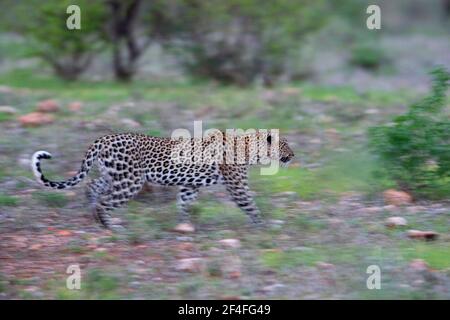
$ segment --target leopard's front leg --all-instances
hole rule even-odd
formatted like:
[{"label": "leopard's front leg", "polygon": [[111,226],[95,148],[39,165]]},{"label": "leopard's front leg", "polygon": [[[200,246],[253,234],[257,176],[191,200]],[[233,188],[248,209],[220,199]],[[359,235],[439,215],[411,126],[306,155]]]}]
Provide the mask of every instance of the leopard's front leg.
[{"label": "leopard's front leg", "polygon": [[264,224],[261,216],[260,211],[257,206],[250,193],[250,190],[248,184],[248,170],[247,166],[233,165],[225,165],[221,167],[221,172],[223,177],[223,181],[228,192],[235,203],[248,215],[252,222],[259,225]]}]

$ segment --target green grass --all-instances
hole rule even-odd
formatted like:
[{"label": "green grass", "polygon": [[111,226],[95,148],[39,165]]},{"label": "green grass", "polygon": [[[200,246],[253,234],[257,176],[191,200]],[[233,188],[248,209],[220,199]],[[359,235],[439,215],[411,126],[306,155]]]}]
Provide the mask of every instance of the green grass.
[{"label": "green grass", "polygon": [[195,296],[202,286],[204,282],[202,278],[196,277],[192,277],[194,278],[187,279],[179,284],[177,290],[178,288],[178,294],[183,298],[185,298]]},{"label": "green grass", "polygon": [[334,196],[341,193],[356,190],[372,193],[371,192],[379,191],[394,185],[392,181],[382,177],[375,176],[374,173],[378,167],[377,163],[368,153],[363,150],[356,150],[343,153],[335,153],[329,154],[327,162],[323,166],[316,169],[294,168],[280,168],[277,174],[269,176],[265,176],[259,175],[259,170],[253,170],[252,174],[252,178],[259,182],[256,188],[261,188],[267,192],[270,191],[273,193],[292,191],[296,192],[302,199],[314,199],[325,196]]},{"label": "green grass", "polygon": [[56,299],[63,300],[92,299],[96,300],[99,299],[105,300],[118,299],[124,296],[120,292],[121,283],[119,277],[105,269],[94,268],[88,271],[85,276],[82,272],[81,287],[79,290],[70,290],[66,288],[66,284],[64,279],[60,280],[52,280],[47,285],[47,291],[53,293]]},{"label": "green grass", "polygon": [[14,117],[14,115],[7,113],[0,112],[0,122],[9,121],[13,119]]},{"label": "green grass", "polygon": [[337,266],[346,266],[350,268],[360,268],[365,270],[367,266],[374,263],[383,266],[384,262],[391,258],[391,251],[386,251],[382,250],[377,246],[371,246],[343,245],[335,246],[330,245],[326,246],[316,246],[299,248],[298,250],[293,249],[285,250],[275,250],[263,251],[260,257],[262,264],[268,267],[279,270],[290,269],[300,266],[314,266],[319,262],[331,263]]},{"label": "green grass", "polygon": [[318,86],[307,84],[299,84],[302,90],[302,96],[312,100],[326,102],[365,103],[363,104],[370,103],[377,105],[383,106],[383,104],[400,104],[415,98],[416,94],[413,92],[405,90],[400,90],[395,92],[375,90],[370,90],[364,93],[359,93],[353,88],[349,86]]},{"label": "green grass", "polygon": [[[203,125],[238,128],[275,127],[300,139],[322,138],[325,128],[336,128],[342,140],[337,147],[342,148],[342,152],[334,151],[325,143],[313,151],[295,150],[301,163],[318,163],[314,168],[299,167],[281,168],[275,176],[261,176],[258,168],[252,169],[250,183],[252,190],[257,191],[255,199],[265,219],[282,219],[285,223],[277,229],[271,228],[247,231],[248,219],[242,211],[230,202],[223,203],[213,196],[201,197],[194,207],[192,219],[198,231],[191,235],[198,254],[208,259],[206,273],[200,275],[190,274],[177,274],[171,283],[147,281],[135,292],[125,290],[129,274],[119,266],[119,257],[108,252],[91,251],[82,243],[67,244],[63,253],[77,256],[83,254],[93,264],[82,273],[82,290],[66,290],[65,279],[57,280],[44,290],[51,296],[60,299],[107,299],[126,298],[130,296],[157,298],[195,298],[242,294],[254,299],[256,288],[248,283],[261,283],[268,280],[261,270],[269,268],[276,271],[280,282],[289,284],[290,276],[296,272],[314,271],[319,261],[335,264],[336,287],[328,286],[324,290],[334,290],[343,297],[367,298],[426,297],[426,292],[398,288],[404,279],[395,277],[412,259],[424,259],[433,268],[447,271],[450,267],[449,247],[445,241],[427,243],[405,240],[405,230],[387,230],[382,222],[389,213],[375,214],[370,222],[363,217],[345,218],[344,227],[335,229],[325,221],[333,207],[329,206],[345,192],[354,191],[372,194],[393,186],[393,182],[373,174],[380,166],[365,149],[363,139],[354,139],[354,133],[363,132],[371,119],[365,113],[366,108],[378,108],[383,112],[397,112],[397,108],[415,97],[414,93],[403,91],[370,91],[363,94],[350,87],[318,86],[306,83],[290,84],[299,89],[299,93],[283,95],[283,86],[266,89],[257,86],[243,89],[231,86],[218,86],[201,82],[137,81],[129,85],[112,82],[95,82],[81,81],[69,83],[24,68],[0,76],[0,84],[32,90],[25,93],[0,94],[0,104],[14,105],[23,113],[32,109],[40,99],[53,98],[65,105],[71,100],[83,101],[85,109],[78,114],[59,112],[58,119],[65,121],[61,127],[61,137],[54,137],[54,125],[24,130],[21,143],[5,136],[0,143],[8,156],[7,161],[0,169],[0,180],[8,180],[20,176],[32,177],[31,170],[11,167],[12,161],[20,156],[34,144],[62,145],[60,141],[75,137],[74,122],[98,119],[111,106],[126,101],[176,104],[176,109],[196,111],[206,107],[212,107],[211,121]],[[175,201],[153,203],[144,197],[115,212],[113,216],[123,218],[128,233],[104,238],[100,244],[130,245],[131,251],[136,243],[150,243],[152,247],[148,254],[161,254],[167,266],[174,262],[174,250],[161,245],[177,236],[170,230],[177,224]],[[217,241],[226,238],[241,239],[242,247],[238,252],[242,260],[242,278],[227,280],[221,269],[226,256],[210,257],[211,248],[219,248]],[[118,116],[138,120],[149,135],[164,135],[166,127],[147,127],[161,116],[138,105],[136,108],[124,108]],[[436,216],[424,212],[417,214],[417,218],[406,216],[411,228],[436,230],[443,235],[448,233],[448,215]],[[44,190],[33,193],[33,197],[43,207],[65,207],[70,200],[63,193]],[[371,264],[380,264],[387,290],[370,291],[365,288],[366,267]],[[325,109],[319,113],[332,118],[331,122],[316,121],[316,114],[307,109],[312,100]],[[0,194],[0,205],[17,206],[20,198]],[[304,212],[298,200],[318,200],[318,211],[307,208]],[[45,172],[59,174],[67,163],[61,162],[60,167],[49,165]],[[276,93],[276,101],[267,101],[264,95],[268,89]],[[19,287],[30,284],[19,280],[4,285]],[[282,197],[276,193],[288,191],[296,193]],[[349,227],[350,234],[337,234]],[[107,268],[99,266],[118,266],[113,270]]]},{"label": "green grass", "polygon": [[88,272],[87,279],[81,283],[84,284],[84,295],[91,299],[116,299],[120,297],[119,293],[120,285],[120,281],[118,277],[114,275],[110,274],[105,270],[97,269],[93,269]]},{"label": "green grass", "polygon": [[309,170],[298,168],[281,168],[276,175],[264,176],[259,175],[259,169],[253,170],[251,180],[254,181],[255,188],[260,188],[268,192],[275,193],[290,191],[294,191],[301,197],[305,199],[313,199],[320,191],[320,185],[315,182],[315,173]]},{"label": "green grass", "polygon": [[303,232],[307,231],[312,232],[316,232],[326,227],[326,223],[324,221],[320,220],[314,218],[309,215],[298,213],[293,220],[292,223],[299,228]]},{"label": "green grass", "polygon": [[57,192],[47,191],[38,191],[33,193],[33,198],[37,199],[39,201],[47,206],[57,208],[64,207],[69,201],[65,195]]},{"label": "green grass", "polygon": [[7,282],[2,274],[0,274],[0,293],[6,293],[7,289]]},{"label": "green grass", "polygon": [[0,52],[2,52],[2,57],[7,57],[14,60],[18,59],[29,58],[33,52],[32,53],[32,49],[26,40],[16,37],[2,35],[0,38]]},{"label": "green grass", "polygon": [[446,269],[450,270],[450,245],[446,243],[408,243],[408,245],[404,244],[401,248],[402,255],[406,260],[421,259],[425,260],[432,268],[439,269]]},{"label": "green grass", "polygon": [[[195,108],[209,106],[216,108],[229,110],[242,109],[248,111],[260,107],[266,103],[261,98],[264,90],[258,87],[242,88],[231,86],[217,86],[189,79],[185,81],[168,80],[160,81],[136,81],[130,84],[125,84],[112,81],[104,81],[100,82],[86,81],[65,82],[51,75],[45,75],[32,69],[16,69],[8,73],[0,75],[0,84],[18,88],[32,89],[39,94],[45,93],[55,95],[61,99],[72,99],[93,102],[116,103],[130,98],[158,102],[177,102],[183,107]],[[369,103],[381,105],[386,104],[396,104],[405,103],[415,97],[414,92],[402,91],[397,92],[381,91],[369,91],[363,94],[358,93],[355,89],[347,86],[320,86],[302,83],[291,85],[301,90],[298,95],[282,99],[292,102],[297,109],[299,105],[299,99],[306,99],[324,102],[336,102],[365,104]],[[275,92],[281,92],[283,87],[274,87]],[[290,119],[284,117],[285,121]]]},{"label": "green grass", "polygon": [[217,224],[221,225],[222,224],[232,225],[235,227],[237,227],[248,222],[247,218],[240,209],[233,205],[227,205],[221,202],[216,199],[208,200],[201,200],[195,204],[194,212],[192,214],[193,220],[200,224],[205,224],[210,225]]},{"label": "green grass", "polygon": [[0,194],[0,206],[16,206],[18,203],[18,198],[16,197],[3,194]]},{"label": "green grass", "polygon": [[377,170],[379,165],[374,158],[363,149],[355,149],[344,153],[331,154],[329,159],[323,168],[319,169],[316,176],[318,183],[322,184],[321,189],[329,189],[336,192],[343,192],[355,190],[366,192],[378,191],[393,186],[393,182],[387,179],[381,177],[375,176],[374,172]]},{"label": "green grass", "polygon": [[302,265],[305,266],[311,266],[315,265],[319,261],[323,261],[324,257],[323,253],[317,250],[310,248],[305,248],[305,250],[299,251],[290,250],[284,251],[266,251],[262,253],[261,257],[261,261],[264,266],[275,269],[287,269]]}]

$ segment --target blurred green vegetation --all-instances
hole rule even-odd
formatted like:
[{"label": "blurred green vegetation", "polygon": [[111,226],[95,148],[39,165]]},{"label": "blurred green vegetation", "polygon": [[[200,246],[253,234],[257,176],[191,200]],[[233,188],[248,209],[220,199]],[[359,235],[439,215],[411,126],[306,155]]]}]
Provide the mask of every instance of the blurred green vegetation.
[{"label": "blurred green vegetation", "polygon": [[18,200],[17,197],[7,195],[3,194],[0,194],[0,206],[15,206],[18,204]]},{"label": "blurred green vegetation", "polygon": [[[393,77],[403,84],[409,73],[398,69],[403,56],[387,45],[379,46],[383,36],[405,27],[393,28],[387,17],[381,34],[373,35],[359,27],[365,23],[365,7],[368,1],[348,0],[342,2],[284,1],[279,3],[241,0],[231,1],[146,1],[133,34],[140,44],[148,40],[165,55],[176,58],[170,64],[187,67],[188,72],[165,77],[144,70],[149,57],[145,57],[132,82],[113,81],[111,35],[103,27],[108,10],[96,2],[87,13],[92,24],[84,25],[87,38],[61,33],[59,27],[66,16],[61,10],[68,1],[33,1],[36,5],[36,12],[0,12],[0,25],[14,27],[0,34],[0,106],[13,106],[17,113],[0,112],[0,129],[8,134],[0,135],[1,235],[35,238],[53,239],[55,246],[32,250],[27,247],[14,253],[19,264],[27,259],[47,262],[48,249],[59,262],[68,258],[83,262],[82,290],[68,290],[58,268],[45,273],[46,279],[7,272],[0,275],[0,292],[8,297],[31,299],[45,297],[64,299],[192,299],[233,297],[246,298],[314,298],[401,299],[447,298],[449,261],[448,236],[450,231],[449,216],[445,201],[450,193],[448,177],[438,176],[438,188],[426,192],[441,201],[421,201],[423,182],[405,187],[420,202],[404,207],[385,206],[380,192],[390,188],[403,188],[403,178],[430,178],[415,169],[436,170],[436,166],[401,168],[401,176],[396,170],[409,155],[427,156],[444,168],[448,159],[448,98],[443,87],[418,103],[423,83],[409,87],[402,85],[389,87]],[[268,227],[259,231],[249,227],[246,216],[226,198],[226,191],[205,190],[191,212],[197,232],[180,236],[172,231],[176,221],[175,190],[152,190],[112,214],[125,222],[126,230],[122,235],[99,230],[87,214],[81,189],[74,189],[73,194],[36,190],[28,162],[32,151],[47,148],[54,150],[55,159],[44,164],[47,175],[62,179],[78,167],[86,146],[101,134],[128,130],[166,137],[174,128],[191,124],[193,119],[203,119],[206,127],[231,128],[279,128],[288,139],[296,154],[293,164],[272,176],[260,176],[258,167],[251,170],[250,184]],[[35,61],[38,53],[53,52],[60,59],[70,59],[71,54],[93,55],[93,74],[77,80],[65,81],[50,73],[47,64]],[[56,99],[61,108],[52,124],[30,128],[21,126],[16,118],[35,110],[37,103],[45,99]],[[341,60],[319,61],[329,69],[312,72],[302,50],[326,26],[331,34],[314,55],[323,54],[334,40],[338,47],[328,49]],[[187,274],[175,269],[176,265],[184,256],[205,258],[205,271]],[[377,263],[382,269],[382,290],[366,290],[366,267]],[[432,230],[442,234],[436,241],[424,243],[406,238],[407,229]],[[383,133],[374,154],[368,147],[367,128],[377,125]],[[422,258],[430,267],[430,280],[413,273],[409,263]],[[393,215],[404,216],[408,222],[406,227],[386,228],[385,220]],[[236,278],[231,277],[223,267],[237,257],[239,262]],[[218,241],[231,238],[240,240],[241,248],[226,248]],[[409,8],[420,8],[420,16],[440,6],[425,6],[416,0]],[[439,57],[428,58],[426,53],[415,58],[428,68]],[[427,29],[419,22],[420,36],[437,35],[443,31]],[[424,139],[418,144],[403,142],[425,134],[433,139]],[[82,110],[73,112],[67,107],[74,101],[82,103]],[[125,127],[123,119],[134,120],[138,125],[133,128]],[[395,151],[395,157],[378,157],[387,149]],[[30,27],[41,21],[46,27],[35,31]],[[386,126],[393,119],[401,128]],[[56,230],[69,230],[58,239]],[[446,49],[445,45],[434,42],[434,47]],[[386,86],[377,86],[371,82],[387,82]],[[402,127],[415,122],[414,130]],[[400,134],[402,139],[387,139]],[[121,1],[129,6],[134,0]],[[84,6],[87,1],[73,1]],[[18,1],[18,7],[28,4]]]},{"label": "blurred green vegetation", "polygon": [[387,62],[387,58],[384,53],[382,49],[372,43],[367,43],[363,44],[359,44],[355,46],[352,50],[351,63],[357,66],[369,69],[378,69],[382,64]]},{"label": "blurred green vegetation", "polygon": [[33,197],[40,201],[43,204],[47,206],[52,207],[58,208],[63,207],[69,202],[66,196],[63,194],[57,192],[37,191],[33,193]]},{"label": "blurred green vegetation", "polygon": [[450,120],[446,111],[447,101],[446,95],[449,85],[450,73],[443,68],[433,70],[433,86],[430,94],[421,101],[410,106],[406,114],[395,117],[392,122],[386,125],[373,128],[370,131],[371,145],[376,154],[380,157],[385,166],[383,171],[395,179],[400,186],[417,194],[438,198],[447,198],[450,191],[450,150],[449,146],[450,136]]}]

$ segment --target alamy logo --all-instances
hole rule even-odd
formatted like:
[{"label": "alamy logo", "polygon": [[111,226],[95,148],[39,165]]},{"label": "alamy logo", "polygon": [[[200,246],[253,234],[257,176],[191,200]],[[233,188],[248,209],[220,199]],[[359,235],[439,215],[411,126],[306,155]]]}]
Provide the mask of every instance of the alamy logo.
[{"label": "alamy logo", "polygon": [[[192,136],[189,130],[181,128],[174,130],[171,135],[171,139],[178,142],[172,146],[171,155],[171,160],[176,164],[193,164],[201,166],[215,164],[260,164],[265,166],[260,169],[261,175],[272,175],[277,173],[280,165],[280,138],[278,129],[226,129],[224,132],[214,128],[203,131],[202,121],[194,121],[194,131]],[[289,163],[291,159],[282,157],[285,166]]]},{"label": "alamy logo", "polygon": [[81,10],[79,6],[77,5],[69,5],[66,10],[66,13],[71,15],[67,18],[66,23],[66,25],[69,30],[80,30],[81,28]]},{"label": "alamy logo", "polygon": [[379,266],[377,265],[371,265],[367,267],[366,273],[371,275],[367,278],[366,285],[369,290],[377,289],[381,289],[381,270]]},{"label": "alamy logo", "polygon": [[80,290],[81,288],[81,270],[79,265],[77,264],[73,264],[75,265],[69,265],[66,271],[67,274],[71,275],[67,277],[66,281],[66,285],[67,289],[72,290]]},{"label": "alamy logo", "polygon": [[367,7],[366,13],[371,15],[367,18],[366,23],[366,25],[369,30],[377,30],[381,29],[381,10],[379,6],[377,5],[371,5]]}]

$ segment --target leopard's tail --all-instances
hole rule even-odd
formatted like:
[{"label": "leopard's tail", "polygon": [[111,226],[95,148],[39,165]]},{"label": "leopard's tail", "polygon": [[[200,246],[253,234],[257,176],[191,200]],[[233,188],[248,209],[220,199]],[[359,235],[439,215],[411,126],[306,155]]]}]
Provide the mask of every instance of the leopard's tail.
[{"label": "leopard's tail", "polygon": [[38,182],[39,182],[45,186],[56,189],[61,189],[70,188],[76,185],[82,181],[87,175],[93,163],[97,158],[99,152],[99,148],[98,144],[94,143],[88,150],[79,170],[76,175],[69,179],[64,181],[52,181],[45,178],[42,172],[40,163],[41,159],[51,159],[51,154],[45,151],[38,151],[33,154],[31,164],[32,170]]}]

